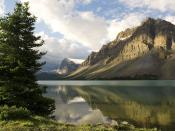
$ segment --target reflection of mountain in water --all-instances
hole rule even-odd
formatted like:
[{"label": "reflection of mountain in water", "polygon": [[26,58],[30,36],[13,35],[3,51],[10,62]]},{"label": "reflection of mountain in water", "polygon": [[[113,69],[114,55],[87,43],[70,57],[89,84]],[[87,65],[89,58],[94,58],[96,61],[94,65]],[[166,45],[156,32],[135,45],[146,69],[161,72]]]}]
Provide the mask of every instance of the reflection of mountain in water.
[{"label": "reflection of mountain in water", "polygon": [[[106,121],[106,117],[120,121],[121,120],[126,120],[141,126],[148,126],[152,125],[159,126],[167,126],[175,124],[175,111],[174,113],[175,105],[175,87],[162,87],[164,86],[156,87],[146,87],[148,86],[143,87],[137,86],[133,87],[125,86],[126,87],[121,86],[117,87],[111,86],[61,86],[49,88],[50,92],[52,92],[51,96],[55,98],[57,103],[56,104],[57,106],[56,115],[61,115],[59,114],[64,112],[66,116],[69,112],[69,117],[76,116],[77,122],[86,118],[90,119],[87,115],[92,116],[95,114],[101,117],[96,120],[98,123]],[[61,99],[64,104],[62,104],[58,101]],[[75,115],[77,115],[75,111],[79,113],[79,117]],[[91,119],[97,118],[96,116]],[[85,123],[89,120],[85,120],[87,121],[83,123]],[[74,112],[71,111],[74,109]],[[66,102],[66,106],[64,105]],[[105,117],[102,117],[104,115]]]},{"label": "reflection of mountain in water", "polygon": [[55,99],[56,105],[56,110],[54,114],[57,120],[63,122],[71,123],[76,124],[87,124],[87,123],[91,124],[106,123],[110,123],[111,121],[106,118],[108,117],[104,117],[102,113],[99,109],[92,109],[88,104],[85,99],[78,94],[73,88],[64,86],[59,86],[57,87],[52,87],[48,88],[47,95],[49,97],[51,97]]}]

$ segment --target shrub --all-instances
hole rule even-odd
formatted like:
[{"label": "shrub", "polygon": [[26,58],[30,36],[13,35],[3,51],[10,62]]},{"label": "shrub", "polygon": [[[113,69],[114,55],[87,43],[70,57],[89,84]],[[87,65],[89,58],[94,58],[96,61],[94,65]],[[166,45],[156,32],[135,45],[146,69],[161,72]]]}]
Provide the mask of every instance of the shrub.
[{"label": "shrub", "polygon": [[0,107],[0,120],[9,120],[18,119],[22,119],[29,118],[31,114],[30,111],[25,108],[21,107],[17,108],[16,106],[9,107],[5,105],[6,106]]}]

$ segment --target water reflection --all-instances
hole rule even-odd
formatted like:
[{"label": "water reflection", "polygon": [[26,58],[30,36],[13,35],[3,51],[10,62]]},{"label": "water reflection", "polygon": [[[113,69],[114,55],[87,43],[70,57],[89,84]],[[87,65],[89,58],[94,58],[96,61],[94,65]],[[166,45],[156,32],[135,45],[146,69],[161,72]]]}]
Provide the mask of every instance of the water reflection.
[{"label": "water reflection", "polygon": [[68,86],[65,85],[61,86],[49,86],[47,96],[54,98],[56,101],[56,109],[55,113],[56,119],[60,121],[65,122],[76,124],[85,124],[89,123],[93,124],[102,123],[116,123],[122,121],[127,121],[135,125],[145,127],[160,126],[164,127],[165,126],[169,126],[173,127],[175,124],[175,88],[173,85],[169,86],[130,86],[122,85],[118,86],[112,85],[109,86],[105,85],[84,86],[80,85],[76,86],[76,85]]},{"label": "water reflection", "polygon": [[109,123],[110,121],[106,118],[108,117],[104,117],[102,113],[99,109],[92,109],[83,97],[82,97],[74,90],[70,87],[62,86],[55,87],[51,86],[53,87],[49,87],[47,91],[47,96],[52,98],[55,99],[56,105],[56,109],[54,114],[57,120],[61,122],[65,122],[75,124],[88,124],[86,123],[92,124],[105,123]]}]

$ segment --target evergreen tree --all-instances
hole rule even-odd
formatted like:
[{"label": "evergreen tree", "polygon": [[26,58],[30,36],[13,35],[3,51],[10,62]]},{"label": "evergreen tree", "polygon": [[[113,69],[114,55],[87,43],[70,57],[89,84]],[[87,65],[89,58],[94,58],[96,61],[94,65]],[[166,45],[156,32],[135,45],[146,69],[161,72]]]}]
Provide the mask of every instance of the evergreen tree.
[{"label": "evergreen tree", "polygon": [[36,18],[29,12],[29,8],[28,3],[20,4],[22,3],[17,3],[13,13],[8,14],[4,17],[0,19],[0,106],[6,105],[11,106],[15,105],[18,107],[24,107],[30,110],[32,113],[42,115],[48,115],[52,113],[55,108],[54,101],[51,99],[42,96],[42,91],[38,84],[35,76],[36,72],[40,70],[41,66],[45,63],[41,63],[40,60],[44,53],[36,49],[44,44],[40,37],[36,37],[34,34],[35,24]]}]

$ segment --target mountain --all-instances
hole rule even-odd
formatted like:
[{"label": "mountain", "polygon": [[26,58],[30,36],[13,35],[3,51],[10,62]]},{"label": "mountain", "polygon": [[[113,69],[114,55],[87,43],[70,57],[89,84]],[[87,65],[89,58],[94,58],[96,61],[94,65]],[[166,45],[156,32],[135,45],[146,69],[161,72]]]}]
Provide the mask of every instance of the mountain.
[{"label": "mountain", "polygon": [[59,62],[53,61],[44,60],[46,61],[46,64],[42,66],[42,68],[38,73],[37,71],[36,76],[37,80],[55,80],[62,79],[60,75],[56,72],[59,65]]},{"label": "mountain", "polygon": [[57,68],[60,66],[58,61],[56,60],[53,62],[54,61],[44,60],[42,61],[46,61],[46,64],[42,66],[42,67],[41,71],[44,72],[56,72]]},{"label": "mountain", "polygon": [[115,40],[105,45],[97,52],[92,52],[85,61],[81,64],[79,68],[68,76],[68,78],[73,79],[175,79],[175,50],[174,52],[175,46],[175,25],[164,20],[148,18],[139,26],[134,28],[128,29],[118,34]]},{"label": "mountain", "polygon": [[59,70],[58,68],[58,73],[61,75],[67,75],[76,70],[80,65],[83,61],[84,60],[79,59],[75,59],[65,58],[64,60],[63,58],[63,62],[62,60]]},{"label": "mountain", "polygon": [[36,75],[37,80],[59,80],[63,79],[63,77],[57,73],[55,72],[38,72]]}]

